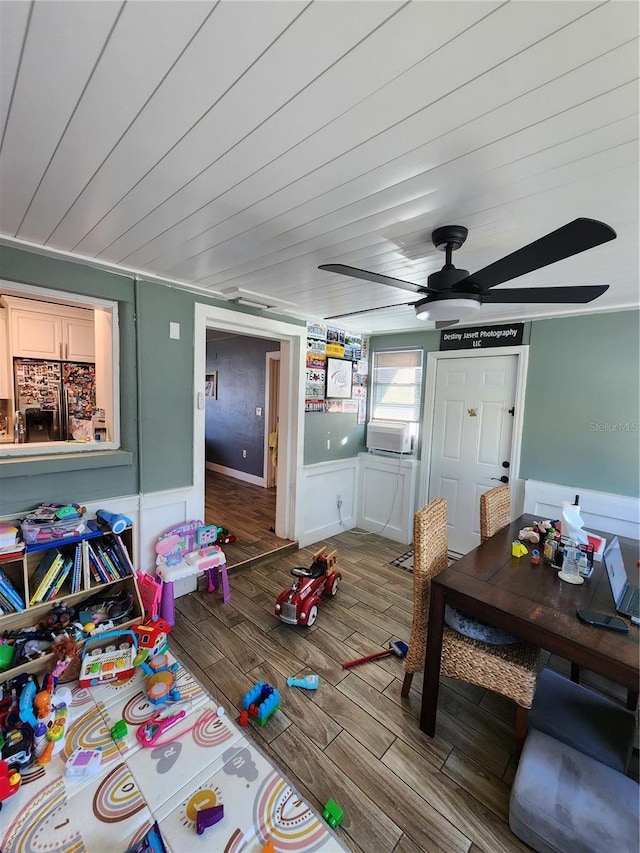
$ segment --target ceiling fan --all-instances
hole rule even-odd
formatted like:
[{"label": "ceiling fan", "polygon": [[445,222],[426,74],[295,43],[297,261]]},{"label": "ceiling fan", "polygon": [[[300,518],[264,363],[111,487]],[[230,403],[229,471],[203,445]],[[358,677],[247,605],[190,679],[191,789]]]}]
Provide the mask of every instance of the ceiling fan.
[{"label": "ceiling fan", "polygon": [[592,248],[616,238],[616,232],[605,223],[586,218],[578,218],[569,223],[474,273],[453,266],[452,253],[464,244],[468,233],[467,227],[456,225],[439,227],[432,232],[432,240],[436,248],[445,253],[445,263],[441,270],[428,275],[426,286],[342,264],[322,264],[320,269],[395,287],[422,295],[418,302],[404,303],[340,314],[325,319],[334,319],[402,305],[414,306],[417,319],[436,320],[437,329],[469,318],[478,312],[483,304],[530,303],[541,304],[588,303],[604,293],[610,285],[543,287],[491,290],[495,286]]}]

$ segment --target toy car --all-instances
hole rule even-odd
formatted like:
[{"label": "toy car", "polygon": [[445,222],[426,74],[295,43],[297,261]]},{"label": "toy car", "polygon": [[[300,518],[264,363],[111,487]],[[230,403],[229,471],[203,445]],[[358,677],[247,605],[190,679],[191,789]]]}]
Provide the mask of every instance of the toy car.
[{"label": "toy car", "polygon": [[322,547],[313,557],[311,568],[295,567],[290,572],[296,579],[290,589],[285,590],[278,596],[275,607],[275,613],[283,622],[293,625],[301,625],[309,627],[315,623],[322,598],[322,594],[334,596],[337,592],[342,575],[334,569],[338,560],[336,551],[327,554],[326,549]]}]

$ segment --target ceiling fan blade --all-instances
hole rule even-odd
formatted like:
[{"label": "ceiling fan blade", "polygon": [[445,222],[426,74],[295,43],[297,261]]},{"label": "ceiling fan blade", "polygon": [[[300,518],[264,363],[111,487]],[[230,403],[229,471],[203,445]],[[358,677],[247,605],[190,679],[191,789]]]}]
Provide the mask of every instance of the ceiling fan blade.
[{"label": "ceiling fan blade", "polygon": [[448,327],[449,326],[457,324],[460,320],[449,320],[445,321],[435,321],[435,328],[436,330]]},{"label": "ceiling fan blade", "polygon": [[387,285],[389,285],[416,293],[427,293],[432,292],[427,288],[423,287],[414,283],[370,271],[364,270],[341,264],[322,264],[317,269],[333,272],[352,277]]},{"label": "ceiling fan blade", "polygon": [[411,307],[416,303],[406,303],[398,303],[366,309],[359,309],[361,310],[325,317],[324,319],[328,320],[357,315],[385,309],[403,306]]},{"label": "ceiling fan blade", "polygon": [[596,285],[592,286],[572,286],[506,289],[486,292],[481,295],[482,304],[517,303],[553,304],[570,303],[588,303],[600,296],[608,289],[609,285]]},{"label": "ceiling fan blade", "polygon": [[616,238],[616,232],[609,226],[599,221],[585,218],[579,218],[552,232],[456,283],[454,290],[476,288],[482,291],[577,254]]}]

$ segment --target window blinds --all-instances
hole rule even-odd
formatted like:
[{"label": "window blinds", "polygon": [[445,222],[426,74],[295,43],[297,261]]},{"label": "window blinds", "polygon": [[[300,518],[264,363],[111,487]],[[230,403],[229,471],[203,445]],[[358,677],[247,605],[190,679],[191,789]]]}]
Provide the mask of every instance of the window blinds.
[{"label": "window blinds", "polygon": [[423,350],[374,351],[373,356],[371,402],[371,418],[376,419],[417,423],[420,416]]}]

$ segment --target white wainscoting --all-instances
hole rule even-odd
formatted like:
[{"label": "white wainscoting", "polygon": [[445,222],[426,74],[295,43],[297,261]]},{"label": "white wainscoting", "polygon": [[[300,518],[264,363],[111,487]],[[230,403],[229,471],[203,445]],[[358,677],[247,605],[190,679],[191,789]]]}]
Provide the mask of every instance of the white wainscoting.
[{"label": "white wainscoting", "polygon": [[575,495],[579,495],[582,519],[586,530],[595,530],[636,539],[640,539],[640,501],[636,498],[589,490],[583,488],[529,480],[525,480],[525,489],[524,512],[535,515],[542,519],[560,519],[563,500],[574,503]]},{"label": "white wainscoting", "polygon": [[413,540],[413,517],[416,510],[416,487],[419,465],[418,461],[412,458],[397,458],[375,454],[361,453],[359,457],[361,466],[358,511],[358,526],[368,531],[379,533],[386,538],[409,545]]},{"label": "white wainscoting", "polygon": [[[302,510],[302,531],[298,536],[300,548],[316,543],[325,538],[339,534],[356,525],[356,503],[358,494],[359,466],[358,457],[349,459],[326,462],[305,466],[302,472],[302,487],[303,491]],[[336,502],[339,495],[343,501],[339,511]]]}]

